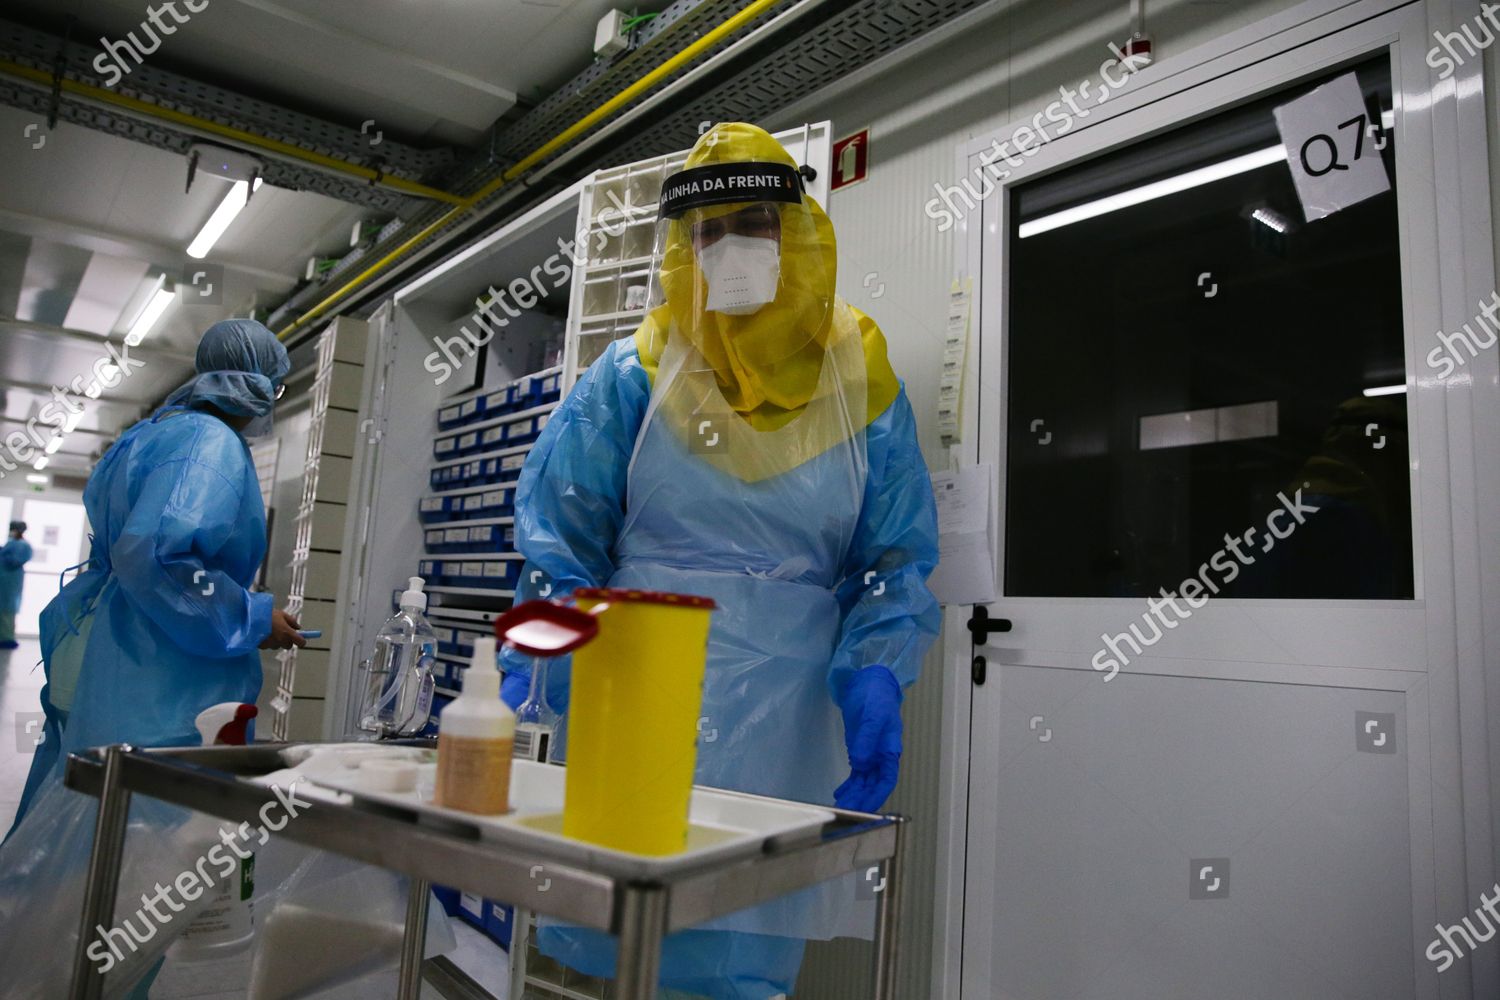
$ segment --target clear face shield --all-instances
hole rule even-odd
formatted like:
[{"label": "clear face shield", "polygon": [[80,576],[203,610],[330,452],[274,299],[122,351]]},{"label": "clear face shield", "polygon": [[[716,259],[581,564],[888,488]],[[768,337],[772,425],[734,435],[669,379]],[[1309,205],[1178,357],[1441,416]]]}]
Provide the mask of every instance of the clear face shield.
[{"label": "clear face shield", "polygon": [[[798,170],[787,161],[738,159],[690,167],[667,179],[663,188],[645,320],[637,341],[656,363],[651,419],[666,419],[693,454],[744,480],[760,482],[858,435],[864,424],[865,393],[863,356],[850,311],[835,298],[836,250],[832,227],[823,211],[804,195]],[[717,150],[710,132],[693,154],[711,157]]]},{"label": "clear face shield", "polygon": [[782,162],[735,161],[691,167],[669,178],[663,188],[647,305],[653,319],[647,326],[652,336],[670,341],[678,334],[689,356],[681,360],[691,370],[714,370],[730,406],[744,413],[765,405],[792,408],[803,404],[815,385],[833,309],[836,259],[831,227],[821,212],[814,213],[805,199],[797,169]]}]

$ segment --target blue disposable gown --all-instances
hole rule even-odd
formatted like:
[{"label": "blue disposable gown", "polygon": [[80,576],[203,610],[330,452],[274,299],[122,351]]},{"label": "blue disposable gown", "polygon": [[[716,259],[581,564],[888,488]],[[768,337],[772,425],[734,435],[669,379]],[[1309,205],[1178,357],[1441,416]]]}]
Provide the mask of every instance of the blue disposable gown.
[{"label": "blue disposable gown", "polygon": [[[16,825],[63,754],[123,740],[142,746],[199,745],[195,716],[204,709],[222,702],[255,703],[263,679],[257,645],[270,634],[274,595],[248,591],[267,549],[265,511],[251,456],[242,437],[219,418],[197,411],[168,407],[128,430],[100,461],[84,490],[84,504],[94,533],[87,567],[48,604],[41,616],[42,653],[49,683],[41,699],[48,719],[46,739],[34,758]],[[57,656],[79,659],[76,691],[64,717],[47,699]]]},{"label": "blue disposable gown", "polygon": [[[857,440],[867,453],[862,496],[850,496],[848,464],[835,449],[771,480],[750,484],[695,458],[658,420],[641,436],[652,391],[632,338],[612,343],[556,411],[525,463],[518,489],[518,541],[527,560],[517,600],[571,593],[576,587],[606,585],[699,594],[716,599],[708,653],[696,782],[827,805],[848,769],[834,692],[851,672],[876,663],[886,665],[905,686],[915,682],[923,655],[940,625],[940,609],[924,581],[937,562],[936,517],[930,482],[918,447],[912,411],[903,391]],[[663,953],[662,979],[670,985],[726,1000],[755,1000],[791,990],[805,939],[849,932],[833,894],[811,890],[711,924],[741,933],[687,932],[671,936]],[[590,931],[548,926],[538,934],[542,951],[590,974],[613,973],[611,940]],[[561,661],[549,674],[549,699],[566,709],[568,665]],[[507,651],[506,671],[529,674],[530,661]],[[883,586],[865,586],[870,572],[878,573]]]},{"label": "blue disposable gown", "polygon": [[33,552],[31,545],[23,539],[9,539],[0,550],[0,610],[14,614],[19,610],[24,578],[24,564],[32,558]]}]

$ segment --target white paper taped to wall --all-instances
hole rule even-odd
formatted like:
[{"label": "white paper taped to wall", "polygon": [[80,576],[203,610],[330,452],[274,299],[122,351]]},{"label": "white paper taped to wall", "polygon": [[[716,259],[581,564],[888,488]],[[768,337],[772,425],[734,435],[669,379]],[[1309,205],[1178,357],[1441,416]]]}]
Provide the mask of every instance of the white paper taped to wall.
[{"label": "white paper taped to wall", "polygon": [[1309,223],[1390,190],[1390,183],[1381,154],[1387,140],[1378,112],[1372,121],[1355,73],[1350,72],[1284,105],[1273,109],[1296,191]]},{"label": "white paper taped to wall", "polygon": [[994,475],[992,465],[980,464],[956,471],[932,474],[932,481],[938,512],[940,563],[929,579],[929,587],[942,605],[989,603],[995,599],[994,550],[990,538],[990,505]]},{"label": "white paper taped to wall", "polygon": [[951,284],[938,398],[938,421],[942,443],[946,446],[959,442],[961,438],[961,393],[969,328],[971,283],[968,278]]}]

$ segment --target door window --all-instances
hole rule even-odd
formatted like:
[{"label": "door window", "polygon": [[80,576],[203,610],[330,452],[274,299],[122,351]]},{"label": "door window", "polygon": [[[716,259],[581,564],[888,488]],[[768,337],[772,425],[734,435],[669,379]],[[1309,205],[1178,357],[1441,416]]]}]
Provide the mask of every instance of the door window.
[{"label": "door window", "polygon": [[[1412,598],[1412,527],[1391,80],[1383,55],[1010,189],[1009,395],[1004,570],[1008,596],[1150,597],[1192,578],[1212,582],[1220,596],[1247,598]],[[1353,71],[1365,114],[1333,137],[1345,156],[1377,156],[1391,183],[1387,191],[1307,222],[1272,111]],[[1327,171],[1322,143],[1308,148],[1313,169]]]}]

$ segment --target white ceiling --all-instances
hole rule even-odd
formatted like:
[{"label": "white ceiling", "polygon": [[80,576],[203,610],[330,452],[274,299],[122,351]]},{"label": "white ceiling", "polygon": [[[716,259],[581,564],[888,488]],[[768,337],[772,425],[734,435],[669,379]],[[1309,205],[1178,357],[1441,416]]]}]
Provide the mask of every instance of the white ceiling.
[{"label": "white ceiling", "polygon": [[[605,0],[214,0],[200,13],[191,15],[152,57],[162,68],[355,127],[372,118],[380,129],[408,141],[468,146],[478,141],[490,124],[515,105],[517,93],[535,102],[590,64],[595,23],[616,3]],[[10,0],[9,6],[40,26],[76,12],[82,29],[116,40],[139,28],[146,5],[139,0]]]},{"label": "white ceiling", "polygon": [[[213,0],[164,38],[149,59],[163,69],[352,128],[372,118],[381,131],[409,144],[475,146],[493,122],[522,101],[538,101],[591,63],[594,23],[615,4],[608,0]],[[227,191],[226,184],[202,172],[185,193],[186,160],[175,154],[66,123],[47,133],[35,113],[0,106],[0,440],[23,427],[53,398],[49,387],[88,374],[107,336],[118,344],[161,274],[177,277],[190,262],[183,251]],[[224,268],[220,305],[172,304],[136,352],[148,365],[93,402],[51,463],[51,469],[88,469],[95,450],[191,373],[191,353],[202,330],[219,318],[278,303],[296,286],[310,256],[343,254],[353,222],[369,213],[327,197],[266,186],[254,196],[206,261]],[[147,5],[138,0],[7,0],[4,16],[59,34],[66,15],[77,16],[71,37],[97,46],[141,31]]]},{"label": "white ceiling", "polygon": [[[107,337],[119,344],[161,274],[176,276],[192,262],[183,251],[229,188],[223,181],[201,173],[185,194],[186,161],[177,155],[65,123],[48,134],[36,129],[23,140],[33,114],[0,106],[0,136],[17,137],[16,147],[0,158],[0,379],[4,393],[0,441],[52,399],[49,387],[88,374]],[[51,462],[53,469],[86,468],[97,446],[143,412],[143,408],[192,374],[191,354],[203,329],[221,317],[245,314],[251,305],[276,303],[295,286],[309,256],[343,245],[359,209],[323,196],[262,186],[205,262],[224,269],[218,305],[172,304],[132,356],[149,362],[98,401],[90,401],[78,427]]]}]

